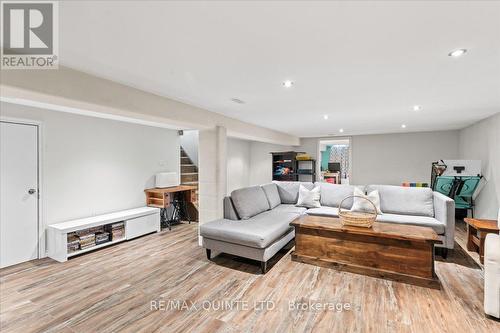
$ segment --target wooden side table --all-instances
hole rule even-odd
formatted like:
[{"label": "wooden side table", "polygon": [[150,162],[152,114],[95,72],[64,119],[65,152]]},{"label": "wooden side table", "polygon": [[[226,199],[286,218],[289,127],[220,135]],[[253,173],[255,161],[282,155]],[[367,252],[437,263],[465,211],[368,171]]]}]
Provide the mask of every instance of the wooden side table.
[{"label": "wooden side table", "polygon": [[[195,192],[198,186],[186,185],[181,185],[177,186],[164,188],[153,188],[145,190],[147,206],[159,208],[161,209],[162,223],[165,222],[166,226],[170,229],[175,215],[181,212],[187,214],[188,221],[191,223],[191,218],[188,211],[187,203],[193,204],[196,200],[196,196]],[[169,218],[166,209],[174,205],[174,211]],[[174,198],[180,199],[175,201]]]},{"label": "wooden side table", "polygon": [[492,220],[469,218],[464,219],[467,225],[467,250],[479,253],[480,259],[481,264],[484,264],[484,243],[487,233],[493,233],[498,234],[499,232],[498,225],[496,220]]}]

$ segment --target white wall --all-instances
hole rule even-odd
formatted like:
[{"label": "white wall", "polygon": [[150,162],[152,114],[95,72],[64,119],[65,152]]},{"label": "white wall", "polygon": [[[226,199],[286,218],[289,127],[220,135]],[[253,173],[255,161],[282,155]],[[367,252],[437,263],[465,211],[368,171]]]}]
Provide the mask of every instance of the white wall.
[{"label": "white wall", "polygon": [[277,145],[253,141],[242,140],[234,138],[228,138],[227,143],[227,194],[229,195],[233,190],[244,187],[268,183],[272,181],[272,157],[270,152],[281,151],[287,151],[294,150],[294,147],[290,146]]},{"label": "white wall", "polygon": [[66,220],[137,207],[145,205],[144,188],[154,187],[154,174],[161,171],[172,171],[179,172],[179,139],[177,131],[52,111],[4,103],[0,103],[1,116],[43,121],[42,176],[43,221],[45,225],[56,223]]},{"label": "white wall", "polygon": [[430,183],[431,171],[431,163],[443,159],[456,159],[458,155],[458,144],[459,140],[458,131],[442,131],[438,132],[425,132],[398,134],[352,136],[352,184],[380,184],[401,185],[403,181],[416,182],[425,182]]},{"label": "white wall", "polygon": [[186,153],[190,158],[194,165],[198,166],[198,156],[199,136],[199,132],[196,130],[184,130],[182,136],[180,136],[180,144],[183,148]]},{"label": "white wall", "polygon": [[[351,136],[352,149],[352,176],[350,180],[352,184],[384,184],[401,185],[403,181],[422,182],[430,182],[431,163],[440,159],[458,159],[459,131],[439,131],[437,132],[427,132],[392,134],[371,135]],[[301,140],[301,146],[295,150],[305,151],[315,158],[318,159],[318,141],[325,138],[306,138]]]},{"label": "white wall", "polygon": [[500,113],[461,130],[459,135],[460,159],[478,159],[482,161],[482,174],[487,182],[477,195],[475,202],[476,206],[475,213],[476,217],[480,218],[497,219],[498,209],[500,205]]},{"label": "white wall", "polygon": [[251,164],[251,142],[249,141],[232,138],[228,138],[227,143],[227,193],[230,194],[234,190],[240,188],[250,186],[250,179],[249,179]]}]

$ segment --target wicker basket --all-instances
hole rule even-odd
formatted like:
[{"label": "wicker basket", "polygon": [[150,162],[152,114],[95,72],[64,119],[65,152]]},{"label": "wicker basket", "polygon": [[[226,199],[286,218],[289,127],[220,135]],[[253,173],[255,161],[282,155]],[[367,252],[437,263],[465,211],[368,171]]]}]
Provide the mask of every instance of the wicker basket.
[{"label": "wicker basket", "polygon": [[[365,197],[361,196],[352,195],[343,199],[339,205],[339,217],[341,221],[342,225],[356,226],[369,228],[371,228],[377,217],[377,211],[376,207],[373,202]],[[364,199],[368,201],[372,205],[374,210],[373,213],[365,212],[353,212],[349,210],[342,210],[342,205],[344,201],[350,198],[355,198],[355,197]]]}]

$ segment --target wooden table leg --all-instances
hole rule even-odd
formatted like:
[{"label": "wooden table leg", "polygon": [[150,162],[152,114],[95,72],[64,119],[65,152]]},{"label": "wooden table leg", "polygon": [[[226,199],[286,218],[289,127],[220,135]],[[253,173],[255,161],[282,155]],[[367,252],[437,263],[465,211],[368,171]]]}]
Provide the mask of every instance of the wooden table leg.
[{"label": "wooden table leg", "polygon": [[476,229],[468,224],[467,225],[467,250],[477,252],[477,250],[478,250],[476,245],[473,241],[473,238],[477,231]]},{"label": "wooden table leg", "polygon": [[480,233],[479,236],[480,244],[479,249],[480,263],[483,264],[484,264],[484,246],[486,235],[488,233],[482,232],[478,232]]}]

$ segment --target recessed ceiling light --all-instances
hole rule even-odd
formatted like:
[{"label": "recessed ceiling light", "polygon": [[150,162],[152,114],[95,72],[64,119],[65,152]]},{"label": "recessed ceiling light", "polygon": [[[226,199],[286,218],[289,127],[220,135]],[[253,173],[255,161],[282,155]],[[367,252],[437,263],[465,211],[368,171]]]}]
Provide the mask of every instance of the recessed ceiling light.
[{"label": "recessed ceiling light", "polygon": [[246,103],[242,100],[237,98],[232,98],[231,101],[238,104],[244,104]]},{"label": "recessed ceiling light", "polygon": [[405,129],[403,128],[406,128],[406,126],[407,125],[403,124],[402,123],[401,128]]},{"label": "recessed ceiling light", "polygon": [[329,116],[326,114],[322,117],[326,120],[328,120]]},{"label": "recessed ceiling light", "polygon": [[287,88],[293,87],[291,86],[295,83],[294,82],[290,80],[286,80],[283,82],[283,86]]},{"label": "recessed ceiling light", "polygon": [[451,51],[448,55],[452,57],[459,57],[465,54],[468,51],[465,49],[458,49]]},{"label": "recessed ceiling light", "polygon": [[338,132],[343,133],[344,131],[344,129],[342,128],[338,130],[340,131]]},{"label": "recessed ceiling light", "polygon": [[418,105],[414,105],[413,108],[414,111],[421,111],[422,110],[422,106]]}]

